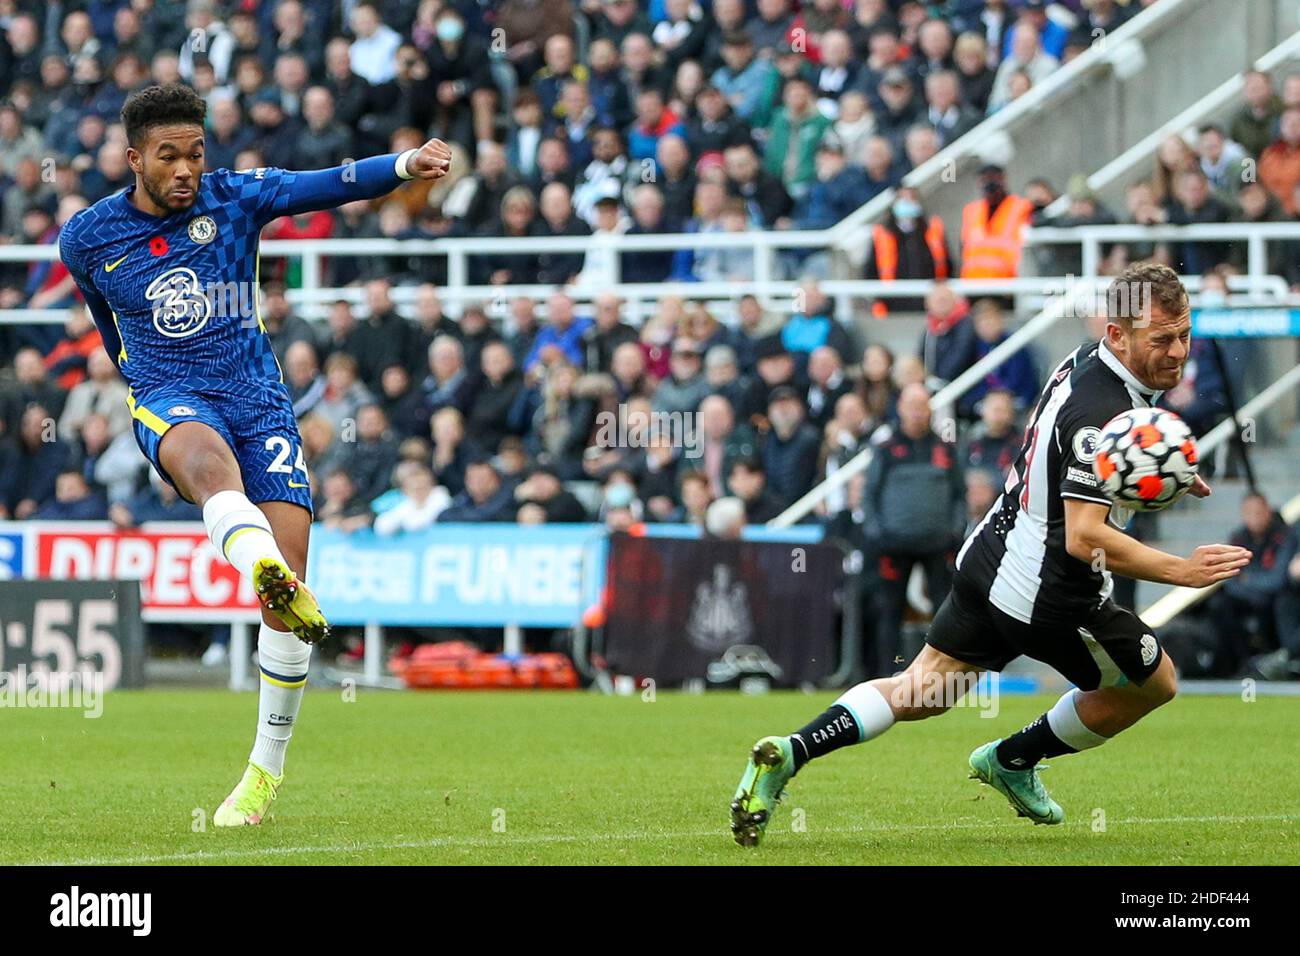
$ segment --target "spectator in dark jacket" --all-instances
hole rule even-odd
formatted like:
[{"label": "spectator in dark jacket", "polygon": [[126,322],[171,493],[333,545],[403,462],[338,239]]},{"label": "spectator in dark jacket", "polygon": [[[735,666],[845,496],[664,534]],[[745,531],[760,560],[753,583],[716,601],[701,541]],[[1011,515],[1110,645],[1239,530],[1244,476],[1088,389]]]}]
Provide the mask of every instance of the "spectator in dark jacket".
[{"label": "spectator in dark jacket", "polygon": [[476,384],[481,381],[480,367],[482,351],[488,344],[501,340],[501,336],[492,325],[483,306],[476,303],[465,306],[459,320],[459,337],[464,353],[464,364]]},{"label": "spectator in dark jacket", "polygon": [[477,380],[464,365],[464,350],[459,340],[451,336],[439,336],[429,347],[429,373],[422,385],[424,396],[424,409],[426,418],[447,407],[453,408],[464,415],[472,404]]},{"label": "spectator in dark jacket", "polygon": [[342,469],[334,469],[324,476],[319,495],[319,502],[315,510],[315,520],[328,527],[345,533],[349,533],[372,526],[375,517],[370,501],[359,493],[350,473]]},{"label": "spectator in dark jacket", "polygon": [[925,92],[928,105],[925,118],[938,134],[940,149],[947,146],[974,128],[983,118],[983,114],[962,103],[958,75],[948,69],[929,74],[925,81]]},{"label": "spectator in dark jacket", "polygon": [[49,380],[47,368],[39,350],[29,347],[18,349],[13,360],[14,382],[0,392],[0,410],[6,423],[6,430],[9,434],[18,435],[22,417],[29,405],[38,404],[47,410],[48,414],[57,419],[62,413],[67,397],[66,393]]},{"label": "spectator in dark jacket", "polygon": [[[959,409],[965,417],[973,418],[980,402],[986,394],[995,389],[1005,390],[1014,397],[1016,409],[1024,411],[1035,406],[1041,387],[1030,350],[1021,348],[987,374],[960,398]],[[981,359],[1009,338],[1002,308],[993,299],[983,299],[975,304],[969,324],[973,325],[977,340],[975,352],[976,360]]]},{"label": "spectator in dark jacket", "polygon": [[1022,444],[1022,434],[1017,430],[1015,400],[1011,393],[1003,389],[994,389],[987,392],[979,406],[980,422],[974,426],[962,457],[965,469],[982,469],[994,474],[999,488],[1018,455]]},{"label": "spectator in dark jacket", "polygon": [[764,464],[757,458],[741,458],[733,461],[728,477],[728,484],[732,494],[744,503],[746,524],[765,524],[778,516],[787,507],[787,502],[768,488]]},{"label": "spectator in dark jacket", "polygon": [[404,363],[395,363],[384,370],[381,376],[381,405],[397,437],[403,439],[424,433],[428,427],[428,417],[425,413],[424,393],[413,384],[409,370]]},{"label": "spectator in dark jacket", "polygon": [[159,476],[156,471],[150,468],[148,484],[128,500],[110,505],[108,516],[117,527],[124,529],[134,528],[146,522],[169,521],[202,521],[202,510],[196,505],[181,498],[176,490]]},{"label": "spectator in dark jacket", "polygon": [[[1166,206],[1167,221],[1172,225],[1187,225],[1205,223],[1225,223],[1231,220],[1232,214],[1226,203],[1211,194],[1208,181],[1200,168],[1181,171],[1177,176],[1175,197]],[[1227,261],[1232,244],[1226,242],[1186,242],[1171,246],[1174,261],[1170,265],[1181,274],[1200,274]]]},{"label": "spectator in dark jacket", "polygon": [[[620,254],[620,266],[622,281],[626,283],[651,283],[665,281],[672,270],[674,251],[670,248],[661,250],[645,250],[625,251]],[[632,198],[633,225],[624,233],[629,236],[640,235],[646,236],[663,234],[669,231],[667,224],[664,220],[664,199],[659,189],[654,184],[646,183],[635,188]]]},{"label": "spectator in dark jacket", "polygon": [[464,491],[454,497],[450,506],[439,515],[438,522],[479,522],[512,521],[516,508],[512,488],[504,484],[495,467],[487,460],[470,461],[465,470]]},{"label": "spectator in dark jacket", "polygon": [[816,348],[809,354],[807,372],[809,383],[807,394],[808,416],[809,423],[821,433],[834,414],[836,405],[841,396],[853,390],[853,384],[845,374],[843,361],[833,348],[824,345]]},{"label": "spectator in dark jacket", "polygon": [[235,169],[237,154],[253,145],[256,137],[254,132],[245,121],[233,96],[214,97],[210,107],[210,127],[205,140],[205,160],[208,171],[222,168]]},{"label": "spectator in dark jacket", "polygon": [[751,220],[758,220],[764,227],[772,228],[785,221],[794,210],[794,202],[780,178],[763,169],[753,148],[748,144],[739,144],[726,149],[724,158],[728,195],[745,200]]},{"label": "spectator in dark jacket", "polygon": [[352,133],[336,118],[332,94],[324,87],[317,86],[307,89],[302,98],[302,114],[304,125],[298,137],[294,154],[295,167],[305,169],[322,169],[340,165],[353,154]]},{"label": "spectator in dark jacket", "polygon": [[37,510],[55,499],[56,481],[69,457],[69,446],[58,439],[55,420],[43,406],[33,404],[22,413],[17,439],[0,473],[0,517],[22,520],[33,517]]},{"label": "spectator in dark jacket", "polygon": [[426,51],[428,71],[422,86],[433,103],[431,133],[448,141],[470,144],[491,141],[498,93],[491,74],[491,58],[487,44],[481,36],[466,30],[465,20],[457,9],[449,5],[440,9],[435,27],[435,38]]},{"label": "spectator in dark jacket", "polygon": [[877,446],[866,474],[862,504],[864,537],[878,554],[877,631],[874,658],[867,661],[877,677],[894,672],[902,663],[901,627],[908,583],[914,565],[919,562],[924,569],[929,599],[936,609],[945,599],[951,585],[953,560],[966,526],[965,482],[955,446],[942,440],[931,428],[930,395],[923,385],[913,384],[902,390],[898,405],[900,427]]},{"label": "spectator in dark jacket", "polygon": [[695,109],[687,124],[687,140],[691,145],[696,159],[707,153],[721,153],[731,146],[751,144],[751,135],[749,126],[735,114],[720,90],[712,85],[706,85],[698,92],[695,102]]},{"label": "spectator in dark jacket", "polygon": [[[471,260],[471,272],[477,285],[532,284],[539,282],[539,256],[533,252],[496,253],[474,256]],[[480,229],[478,234],[483,237],[523,239],[535,235],[536,202],[527,186],[517,186],[508,191],[501,202],[499,218]]]},{"label": "spectator in dark jacket", "polygon": [[44,504],[32,517],[41,520],[105,520],[108,516],[107,503],[102,492],[91,488],[82,472],[78,470],[66,470],[57,475],[55,497]]},{"label": "spectator in dark jacket", "polygon": [[[591,235],[591,227],[573,212],[571,191],[564,183],[553,182],[543,188],[540,195],[540,218],[534,223],[533,234],[542,237],[578,237]],[[577,251],[568,252],[543,253],[538,256],[538,282],[550,285],[568,285],[582,271],[584,254]]]},{"label": "spectator in dark jacket", "polygon": [[829,136],[821,142],[816,155],[816,178],[811,182],[808,191],[796,206],[793,216],[795,228],[813,230],[827,229],[837,223],[870,199],[870,188],[862,169],[847,164],[842,145],[836,137]]},{"label": "spectator in dark jacket", "polygon": [[1229,544],[1249,549],[1252,553],[1251,562],[1235,577],[1229,578],[1211,600],[1211,614],[1219,636],[1224,668],[1235,673],[1243,668],[1252,656],[1273,650],[1278,644],[1275,610],[1277,601],[1287,584],[1290,534],[1287,527],[1262,494],[1251,493],[1244,498],[1241,509],[1242,523],[1229,537]]},{"label": "spectator in dark jacket", "polygon": [[352,478],[359,495],[366,501],[372,501],[391,486],[391,474],[398,460],[398,438],[390,431],[387,417],[380,404],[370,403],[361,406],[357,411],[354,441],[348,443],[346,434],[342,436],[346,450],[343,466]]},{"label": "spectator in dark jacket", "polygon": [[586,368],[592,371],[609,372],[614,353],[622,344],[639,342],[639,330],[621,320],[621,300],[613,293],[603,293],[594,300],[594,323],[584,332],[585,358]]},{"label": "spectator in dark jacket", "polygon": [[556,472],[546,466],[533,469],[527,478],[514,488],[514,500],[519,507],[533,503],[543,508],[547,523],[576,523],[590,520],[586,510],[574,495],[564,489]]},{"label": "spectator in dark jacket", "polygon": [[776,495],[789,502],[796,501],[811,489],[816,480],[816,469],[820,438],[818,431],[806,423],[804,403],[795,388],[781,387],[774,390],[769,400],[768,417],[771,426],[762,443],[762,456],[768,484]]},{"label": "spectator in dark jacket", "polygon": [[952,291],[945,283],[936,283],[926,297],[926,326],[918,352],[928,376],[947,383],[953,380],[972,365],[978,359],[978,338],[969,317],[969,307],[965,300]]},{"label": "spectator in dark jacket", "polygon": [[513,433],[510,423],[510,415],[523,387],[523,377],[516,367],[508,346],[504,342],[496,341],[485,346],[480,357],[482,381],[467,417],[467,427],[485,453],[495,454],[503,438]]},{"label": "spectator in dark jacket", "polygon": [[325,48],[325,75],[322,84],[333,94],[337,119],[351,129],[356,129],[370,104],[370,83],[351,70],[351,60],[348,40],[342,37],[337,37],[329,41]]}]

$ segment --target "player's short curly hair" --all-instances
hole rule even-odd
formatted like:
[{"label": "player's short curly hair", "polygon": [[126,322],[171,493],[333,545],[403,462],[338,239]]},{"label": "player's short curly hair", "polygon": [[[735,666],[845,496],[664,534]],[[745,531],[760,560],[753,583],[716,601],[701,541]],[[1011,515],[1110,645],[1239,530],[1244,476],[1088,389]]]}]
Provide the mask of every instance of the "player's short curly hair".
[{"label": "player's short curly hair", "polygon": [[137,150],[142,148],[147,140],[149,129],[161,126],[181,124],[204,125],[206,114],[206,103],[193,88],[182,84],[152,85],[133,93],[128,97],[121,111],[121,118],[129,145]]},{"label": "player's short curly hair", "polygon": [[1188,294],[1177,273],[1170,267],[1158,263],[1144,262],[1131,265],[1114,278],[1107,291],[1107,313],[1110,320],[1131,331],[1135,322],[1150,318],[1148,313],[1151,305],[1158,306],[1166,315],[1179,316],[1189,307]]}]

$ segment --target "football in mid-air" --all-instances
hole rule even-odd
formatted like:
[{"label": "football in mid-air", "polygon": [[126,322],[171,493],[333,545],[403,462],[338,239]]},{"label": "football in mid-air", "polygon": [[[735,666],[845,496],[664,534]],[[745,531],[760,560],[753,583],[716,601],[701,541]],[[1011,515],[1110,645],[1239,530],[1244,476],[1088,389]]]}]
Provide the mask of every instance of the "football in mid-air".
[{"label": "football in mid-air", "polygon": [[1198,473],[1198,452],[1195,439],[1185,422],[1174,412],[1158,408],[1136,408],[1117,415],[1104,426],[1097,441],[1093,467],[1106,495],[1114,502],[1137,511],[1157,511],[1169,507],[1190,489]]}]

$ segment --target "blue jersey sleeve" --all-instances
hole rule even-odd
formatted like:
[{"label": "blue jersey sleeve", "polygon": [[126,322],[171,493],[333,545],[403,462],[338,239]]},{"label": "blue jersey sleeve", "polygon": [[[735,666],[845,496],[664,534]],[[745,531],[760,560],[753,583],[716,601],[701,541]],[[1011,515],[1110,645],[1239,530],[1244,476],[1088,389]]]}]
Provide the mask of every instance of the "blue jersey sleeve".
[{"label": "blue jersey sleeve", "polygon": [[232,174],[241,193],[254,192],[256,222],[261,225],[279,217],[335,207],[354,200],[375,198],[387,194],[406,181],[397,175],[395,166],[398,154],[392,153],[364,159],[323,170],[295,171],[272,167]]},{"label": "blue jersey sleeve", "polygon": [[107,301],[92,283],[90,276],[93,266],[83,260],[75,238],[75,219],[65,224],[61,231],[58,244],[60,257],[81,292],[91,316],[99,331],[107,354],[119,365],[121,361],[122,344],[112,309]]}]

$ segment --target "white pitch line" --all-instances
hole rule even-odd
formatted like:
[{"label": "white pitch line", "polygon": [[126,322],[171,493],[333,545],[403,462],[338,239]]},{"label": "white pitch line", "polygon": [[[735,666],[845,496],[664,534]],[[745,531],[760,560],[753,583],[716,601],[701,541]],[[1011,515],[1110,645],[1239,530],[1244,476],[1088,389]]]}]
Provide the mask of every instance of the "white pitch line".
[{"label": "white pitch line", "polygon": [[[8,862],[2,865],[92,866],[131,865],[171,862],[198,862],[256,856],[281,856],[297,854],[342,853],[418,849],[492,847],[506,845],[521,846],[565,843],[630,842],[659,839],[668,840],[725,837],[727,833],[724,825],[716,829],[678,832],[641,831],[595,834],[532,834],[520,836],[431,838],[427,840],[300,847],[252,847],[124,857],[110,857],[62,862],[43,861],[34,863]],[[967,829],[1007,829],[1026,826],[1026,822],[989,820],[930,824],[890,824],[848,827],[821,832],[835,834],[893,833]],[[1130,817],[1112,821],[1109,825],[1159,825],[1197,823],[1245,823],[1269,821],[1300,821],[1298,814],[1271,814],[1267,815],[1220,815],[1153,817]],[[1063,824],[1065,828],[1091,826],[1085,819]],[[781,830],[771,830],[769,836],[789,832]]]}]

